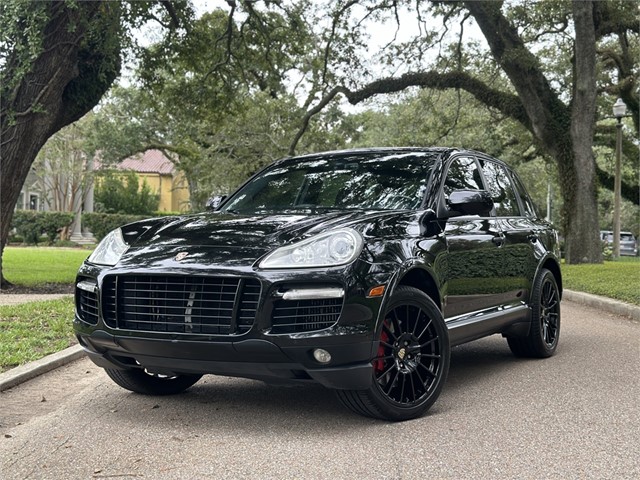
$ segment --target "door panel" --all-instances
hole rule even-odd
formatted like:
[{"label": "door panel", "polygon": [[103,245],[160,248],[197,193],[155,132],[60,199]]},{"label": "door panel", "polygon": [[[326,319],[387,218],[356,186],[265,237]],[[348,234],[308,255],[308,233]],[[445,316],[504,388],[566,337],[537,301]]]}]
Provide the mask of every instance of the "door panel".
[{"label": "door panel", "polygon": [[504,274],[503,263],[503,251],[500,245],[502,239],[499,227],[495,218],[461,217],[448,220],[445,229],[445,234],[448,250],[447,259],[448,263],[447,294],[447,300],[444,312],[445,319],[469,313],[492,308],[500,305],[503,292],[501,287],[500,280]]}]

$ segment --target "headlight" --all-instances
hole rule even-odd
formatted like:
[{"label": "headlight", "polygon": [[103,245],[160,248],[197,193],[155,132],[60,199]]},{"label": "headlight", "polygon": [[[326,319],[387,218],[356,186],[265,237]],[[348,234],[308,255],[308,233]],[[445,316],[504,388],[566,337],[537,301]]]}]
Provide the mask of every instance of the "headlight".
[{"label": "headlight", "polygon": [[363,241],[359,233],[350,228],[345,228],[320,234],[295,244],[279,248],[271,253],[260,263],[259,267],[264,269],[283,268],[319,267],[344,265],[353,262],[362,251]]},{"label": "headlight", "polygon": [[120,260],[121,256],[125,253],[129,246],[124,242],[121,229],[117,228],[105,236],[87,260],[91,263],[113,266]]}]

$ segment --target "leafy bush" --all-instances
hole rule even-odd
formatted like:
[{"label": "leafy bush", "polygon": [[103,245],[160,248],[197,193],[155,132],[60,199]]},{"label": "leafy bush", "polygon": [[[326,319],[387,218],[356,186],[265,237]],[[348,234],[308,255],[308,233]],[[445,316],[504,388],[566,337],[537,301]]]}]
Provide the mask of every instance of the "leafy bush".
[{"label": "leafy bush", "polygon": [[14,213],[11,225],[11,227],[16,229],[17,234],[22,237],[25,244],[38,244],[42,236],[46,235],[49,244],[53,244],[58,236],[60,231],[70,226],[74,218],[74,214],[67,212],[45,212],[26,210],[19,210]]},{"label": "leafy bush", "polygon": [[150,216],[158,209],[160,198],[159,194],[154,194],[145,179],[140,187],[139,176],[133,172],[114,172],[108,171],[101,174],[101,180],[97,183],[95,191],[95,200],[96,210],[100,210],[105,213],[132,215],[145,215]]}]

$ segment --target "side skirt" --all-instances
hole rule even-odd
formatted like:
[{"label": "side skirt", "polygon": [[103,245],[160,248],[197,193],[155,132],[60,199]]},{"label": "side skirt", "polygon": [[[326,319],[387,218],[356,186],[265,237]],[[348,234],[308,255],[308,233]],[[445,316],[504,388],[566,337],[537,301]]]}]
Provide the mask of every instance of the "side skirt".
[{"label": "side skirt", "polygon": [[520,305],[510,307],[495,309],[488,311],[483,311],[452,318],[445,320],[448,330],[451,346],[455,346],[497,333],[519,336],[526,335],[530,326],[531,312],[528,306],[524,305]]}]

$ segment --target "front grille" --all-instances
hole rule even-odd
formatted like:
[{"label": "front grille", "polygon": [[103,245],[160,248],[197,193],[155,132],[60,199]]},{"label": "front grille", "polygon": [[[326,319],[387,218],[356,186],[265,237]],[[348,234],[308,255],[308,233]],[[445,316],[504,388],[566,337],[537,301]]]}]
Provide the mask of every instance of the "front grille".
[{"label": "front grille", "polygon": [[272,328],[270,333],[275,334],[280,334],[313,331],[331,327],[337,322],[341,312],[343,299],[304,300],[280,300],[275,303],[272,318]]},{"label": "front grille", "polygon": [[98,321],[98,297],[96,292],[90,292],[76,287],[76,308],[80,319],[85,322],[92,325],[96,325]]},{"label": "front grille", "polygon": [[105,277],[102,290],[102,301],[103,317],[106,324],[112,328],[139,331],[199,334],[230,335],[242,334],[250,330],[255,320],[261,288],[258,280],[220,277],[187,276],[126,275]]}]

